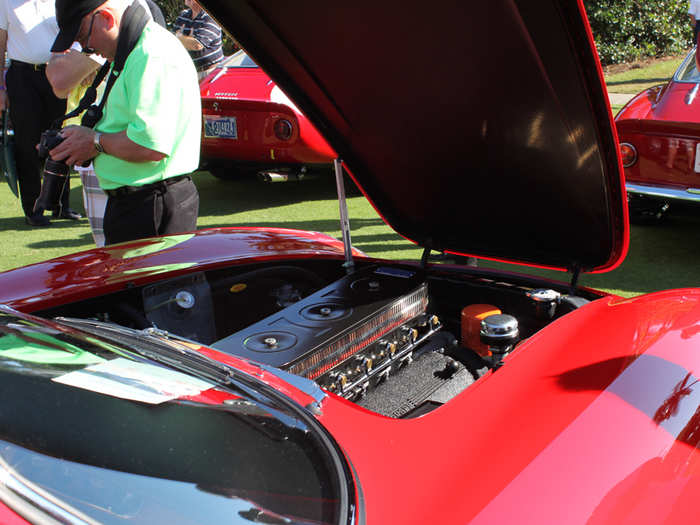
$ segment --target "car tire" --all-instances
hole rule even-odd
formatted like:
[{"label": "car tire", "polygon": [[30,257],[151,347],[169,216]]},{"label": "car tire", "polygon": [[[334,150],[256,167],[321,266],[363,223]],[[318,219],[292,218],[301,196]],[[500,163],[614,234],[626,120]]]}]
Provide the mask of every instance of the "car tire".
[{"label": "car tire", "polygon": [[628,202],[630,222],[639,225],[653,225],[663,222],[670,207],[669,203],[665,201],[652,199],[636,196],[628,196]]}]

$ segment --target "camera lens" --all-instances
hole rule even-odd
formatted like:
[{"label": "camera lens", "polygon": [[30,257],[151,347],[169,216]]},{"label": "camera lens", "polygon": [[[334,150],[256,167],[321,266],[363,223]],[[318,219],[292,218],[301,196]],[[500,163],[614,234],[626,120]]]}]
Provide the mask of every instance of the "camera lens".
[{"label": "camera lens", "polygon": [[40,195],[37,199],[34,206],[34,213],[50,209],[58,208],[60,202],[61,196],[66,184],[70,170],[69,166],[64,162],[51,159],[49,155],[50,151],[61,143],[65,139],[60,135],[60,131],[51,129],[43,132],[41,136],[39,147],[39,153],[40,157],[45,158]]},{"label": "camera lens", "polygon": [[44,176],[48,175],[61,176],[66,177],[69,173],[70,169],[64,162],[60,161],[55,161],[51,158],[47,158],[45,162],[43,172]]}]

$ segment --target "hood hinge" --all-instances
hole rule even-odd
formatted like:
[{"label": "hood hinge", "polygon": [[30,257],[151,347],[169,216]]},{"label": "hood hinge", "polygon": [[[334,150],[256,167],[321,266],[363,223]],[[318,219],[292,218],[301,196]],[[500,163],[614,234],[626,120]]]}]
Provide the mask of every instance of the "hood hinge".
[{"label": "hood hinge", "polygon": [[422,269],[426,269],[428,265],[429,260],[431,251],[433,251],[432,244],[431,240],[429,239],[425,241],[425,247],[422,254],[421,258],[420,265]]},{"label": "hood hinge", "polygon": [[349,217],[348,212],[344,185],[342,161],[339,157],[334,160],[334,166],[337,190],[339,206],[341,233],[344,246],[344,251],[345,261],[343,266],[348,274],[354,273],[354,263],[352,253],[352,247],[350,233]]},{"label": "hood hinge", "polygon": [[573,263],[569,270],[573,274],[570,282],[570,286],[569,295],[575,296],[577,291],[578,283],[581,271],[581,265],[577,263]]},{"label": "hood hinge", "polygon": [[422,269],[426,269],[431,250],[430,248],[425,248],[423,251],[421,258],[420,265]]}]

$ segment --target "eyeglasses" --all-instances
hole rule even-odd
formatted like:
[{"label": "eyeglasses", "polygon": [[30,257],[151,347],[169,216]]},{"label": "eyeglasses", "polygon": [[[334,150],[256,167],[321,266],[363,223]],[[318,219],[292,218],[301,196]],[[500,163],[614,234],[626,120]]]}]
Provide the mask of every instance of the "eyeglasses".
[{"label": "eyeglasses", "polygon": [[95,16],[102,11],[97,11],[93,13],[87,34],[85,46],[83,46],[82,53],[91,55],[95,53],[95,49],[89,46],[89,43],[93,27]]}]

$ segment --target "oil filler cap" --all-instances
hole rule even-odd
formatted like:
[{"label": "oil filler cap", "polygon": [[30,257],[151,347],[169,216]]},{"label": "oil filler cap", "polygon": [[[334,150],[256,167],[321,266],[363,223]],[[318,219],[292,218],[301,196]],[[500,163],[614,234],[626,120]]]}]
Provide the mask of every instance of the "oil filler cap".
[{"label": "oil filler cap", "polygon": [[519,336],[519,330],[517,318],[507,314],[495,314],[487,317],[481,321],[481,327],[480,334],[481,342],[492,348],[492,350],[503,349],[512,345],[516,342]]}]

